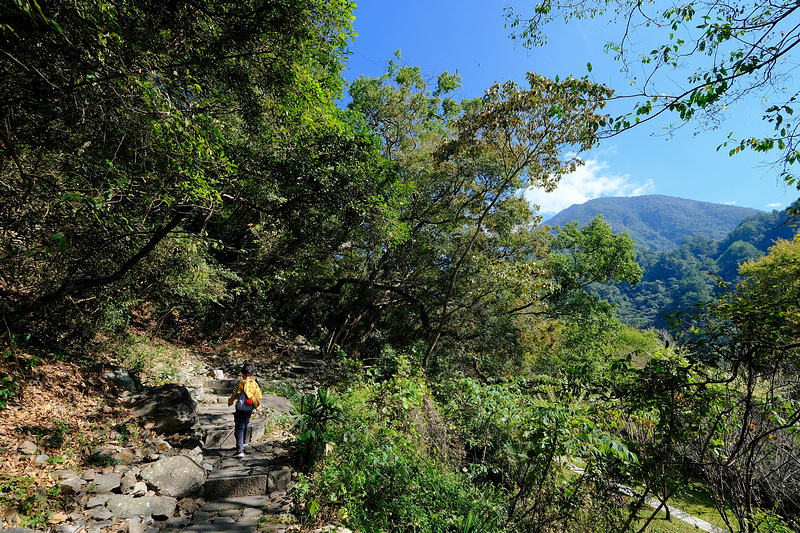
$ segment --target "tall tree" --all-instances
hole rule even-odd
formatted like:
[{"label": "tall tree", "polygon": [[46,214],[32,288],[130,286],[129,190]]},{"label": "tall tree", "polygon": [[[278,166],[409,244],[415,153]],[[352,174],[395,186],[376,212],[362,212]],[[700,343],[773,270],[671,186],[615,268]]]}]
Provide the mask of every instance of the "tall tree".
[{"label": "tall tree", "polygon": [[332,325],[329,345],[342,344],[357,331],[360,346],[367,342],[372,332],[395,333],[406,346],[418,343],[422,367],[427,367],[442,339],[448,339],[448,350],[472,352],[466,345],[488,341],[489,331],[515,332],[507,313],[516,288],[541,282],[540,269],[530,261],[544,256],[542,233],[529,230],[536,219],[519,192],[528,185],[553,189],[561,176],[581,164],[576,155],[594,144],[593,132],[608,90],[584,80],[555,81],[529,74],[529,89],[509,83],[490,88],[482,100],[456,103],[447,97],[460,80],[446,73],[438,78],[435,89],[430,92],[418,69],[390,63],[390,72],[380,79],[358,79],[351,85],[351,109],[362,114],[366,123],[381,137],[384,153],[394,162],[407,200],[398,213],[407,230],[401,241],[383,243],[370,252],[358,245],[351,248],[340,272],[322,291],[344,296],[339,317]]},{"label": "tall tree", "polygon": [[[383,194],[378,150],[372,137],[334,105],[342,89],[341,71],[348,39],[352,36],[351,2],[253,0],[242,2],[123,2],[98,0],[85,3],[39,3],[35,0],[3,1],[0,28],[0,182],[0,263],[3,312],[28,320],[67,300],[87,302],[101,294],[108,300],[123,286],[150,286],[146,280],[133,281],[138,267],[170,236],[195,236],[207,240],[196,248],[208,263],[211,243],[226,253],[217,257],[237,267],[241,253],[278,240],[282,246],[269,248],[273,255],[334,249],[358,228],[375,227],[383,212],[373,200]],[[172,239],[180,248],[188,239]],[[309,225],[324,231],[307,232]]]}]

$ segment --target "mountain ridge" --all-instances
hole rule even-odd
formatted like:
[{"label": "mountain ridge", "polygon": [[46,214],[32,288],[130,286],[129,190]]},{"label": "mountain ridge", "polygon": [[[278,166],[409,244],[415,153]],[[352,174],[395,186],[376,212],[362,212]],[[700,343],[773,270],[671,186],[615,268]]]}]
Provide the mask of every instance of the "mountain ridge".
[{"label": "mountain ridge", "polygon": [[747,217],[764,211],[758,209],[707,202],[663,195],[643,195],[631,197],[608,197],[593,199],[581,204],[574,204],[546,220],[544,224],[552,227],[575,221],[582,226],[601,213],[615,233],[627,232],[639,248],[654,251],[665,251],[678,248],[687,236],[696,237],[700,236],[718,241],[723,239]]}]

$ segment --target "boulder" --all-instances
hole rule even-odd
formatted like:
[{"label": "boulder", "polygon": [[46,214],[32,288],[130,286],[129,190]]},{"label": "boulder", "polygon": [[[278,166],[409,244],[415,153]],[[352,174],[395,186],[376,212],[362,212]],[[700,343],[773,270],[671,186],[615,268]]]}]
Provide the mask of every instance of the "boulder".
[{"label": "boulder", "polygon": [[165,434],[184,434],[189,433],[199,426],[199,419],[195,409],[195,405],[188,390],[185,386],[174,384],[168,384],[157,387],[149,388],[131,405],[131,413],[136,417],[145,421],[153,422],[152,429]]},{"label": "boulder", "polygon": [[160,494],[181,499],[196,494],[206,481],[206,470],[189,457],[180,455],[159,460],[142,468],[140,474],[141,479],[151,488]]},{"label": "boulder", "polygon": [[170,497],[147,496],[141,497],[133,497],[129,495],[109,495],[105,506],[113,513],[116,518],[137,518],[141,516],[151,516],[157,519],[161,519],[165,520],[173,516],[177,503],[177,499]]}]

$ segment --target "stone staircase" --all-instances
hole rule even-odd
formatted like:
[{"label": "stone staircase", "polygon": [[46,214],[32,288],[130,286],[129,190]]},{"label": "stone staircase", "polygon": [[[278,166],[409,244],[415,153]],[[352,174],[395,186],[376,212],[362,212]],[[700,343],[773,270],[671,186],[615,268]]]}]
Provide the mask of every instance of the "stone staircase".
[{"label": "stone staircase", "polygon": [[238,379],[206,380],[204,387],[203,401],[196,406],[204,439],[203,454],[211,469],[203,488],[203,497],[206,502],[201,513],[195,513],[191,525],[183,531],[250,532],[255,530],[280,532],[286,530],[291,522],[293,475],[289,462],[289,453],[285,434],[273,429],[275,417],[289,412],[291,405],[287,399],[269,394],[263,396],[261,408],[254,413],[245,442],[245,459],[236,458],[233,414],[234,408],[227,405],[227,400],[236,389]]}]

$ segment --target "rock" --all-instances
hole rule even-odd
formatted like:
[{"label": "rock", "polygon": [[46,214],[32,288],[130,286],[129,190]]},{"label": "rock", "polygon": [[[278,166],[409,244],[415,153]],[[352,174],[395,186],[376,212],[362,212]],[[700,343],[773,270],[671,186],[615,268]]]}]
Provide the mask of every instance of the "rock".
[{"label": "rock", "polygon": [[188,520],[183,517],[173,517],[166,520],[163,527],[170,528],[181,529],[186,527],[188,524]]},{"label": "rock", "polygon": [[35,462],[38,463],[43,463],[50,459],[50,456],[46,454],[40,454],[35,458]]},{"label": "rock", "polygon": [[267,486],[267,491],[270,493],[278,491],[286,491],[291,481],[291,471],[289,467],[284,467],[280,470],[273,470],[269,472]]},{"label": "rock", "polygon": [[137,481],[136,475],[133,471],[128,471],[123,474],[121,480],[120,487],[123,494],[130,494]]},{"label": "rock", "polygon": [[84,506],[88,509],[91,509],[96,507],[105,505],[108,500],[110,495],[97,495],[89,498]]},{"label": "rock", "polygon": [[49,472],[50,478],[56,481],[79,477],[78,473],[72,470],[66,469],[57,469]]},{"label": "rock", "polygon": [[90,514],[95,520],[99,520],[104,521],[109,519],[113,517],[113,513],[108,509],[104,507],[95,507]]},{"label": "rock", "polygon": [[77,477],[71,477],[73,478],[62,479],[58,484],[62,493],[67,494],[78,494],[80,490],[84,483],[84,481]]},{"label": "rock", "polygon": [[124,368],[117,366],[112,366],[103,372],[103,376],[105,379],[113,381],[117,386],[126,390],[134,392],[141,391],[143,387],[139,378],[131,374]]},{"label": "rock", "polygon": [[224,378],[224,374],[223,370],[219,369],[215,369],[214,371],[213,369],[213,375],[214,379],[218,380],[222,380]]},{"label": "rock", "polygon": [[204,503],[203,499],[186,498],[178,502],[178,503],[181,514],[185,516],[190,516],[199,511],[202,507]]},{"label": "rock", "polygon": [[147,528],[147,524],[142,523],[138,518],[129,518],[122,526],[122,531],[126,531],[128,533],[144,533],[145,529]]},{"label": "rock", "polygon": [[265,410],[269,409],[273,415],[283,415],[291,412],[293,408],[291,401],[285,398],[270,394],[264,394],[261,401],[262,406]]},{"label": "rock", "polygon": [[179,498],[187,497],[196,494],[206,481],[206,470],[189,457],[180,455],[158,460],[143,467],[140,474],[142,479],[151,488],[164,495]]},{"label": "rock", "polygon": [[157,439],[152,441],[155,451],[162,454],[167,452],[173,448],[167,441],[161,439]]},{"label": "rock", "polygon": [[134,449],[130,447],[119,450],[115,455],[114,453],[114,458],[125,463],[130,463],[134,462],[141,457],[139,453]]},{"label": "rock", "polygon": [[188,390],[185,386],[174,384],[167,384],[157,387],[146,389],[140,398],[133,402],[131,409],[133,416],[153,423],[152,428],[148,427],[164,434],[171,434],[175,433],[182,434],[191,433],[199,424],[199,419],[195,411],[194,403]]},{"label": "rock", "polygon": [[109,474],[100,474],[96,476],[90,485],[89,492],[93,492],[99,494],[108,493],[120,487],[121,481],[119,474],[113,472]]},{"label": "rock", "polygon": [[209,524],[211,520],[212,514],[208,512],[204,511],[196,511],[192,516],[192,522],[196,525],[200,525]]},{"label": "rock", "polygon": [[147,496],[135,498],[129,495],[109,495],[106,507],[113,513],[116,518],[136,518],[140,516],[152,516],[155,518],[165,520],[173,516],[177,504],[177,500],[171,497]]},{"label": "rock", "polygon": [[146,483],[141,481],[135,484],[132,488],[130,494],[135,496],[142,495],[146,494],[148,489]]},{"label": "rock", "polygon": [[33,455],[37,450],[36,444],[30,441],[24,441],[19,448],[20,452],[25,455]]},{"label": "rock", "polygon": [[241,516],[240,521],[256,521],[263,516],[263,510],[254,508],[245,508],[242,512]]},{"label": "rock", "polygon": [[108,520],[103,520],[90,525],[86,531],[86,533],[103,533],[110,530],[108,528],[114,524]]}]

